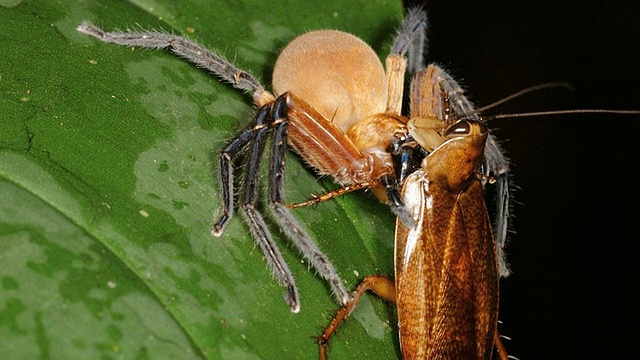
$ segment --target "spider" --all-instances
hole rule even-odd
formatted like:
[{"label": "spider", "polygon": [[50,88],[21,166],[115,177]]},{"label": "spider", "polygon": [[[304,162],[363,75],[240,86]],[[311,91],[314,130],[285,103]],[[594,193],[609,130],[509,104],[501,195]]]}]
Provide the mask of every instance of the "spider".
[{"label": "spider", "polygon": [[[108,43],[147,48],[165,48],[230,83],[237,89],[251,93],[258,110],[252,123],[230,140],[220,153],[219,164],[222,198],[222,214],[212,227],[212,235],[220,236],[231,218],[238,203],[255,241],[263,253],[274,277],[286,289],[285,300],[293,313],[300,311],[299,294],[293,276],[276,245],[261,213],[257,207],[259,199],[259,171],[266,142],[271,136],[271,143],[267,201],[276,221],[321,277],[328,281],[335,297],[342,306],[352,298],[331,262],[314,243],[302,226],[295,219],[285,201],[284,182],[285,156],[288,144],[320,175],[329,175],[344,188],[310,200],[315,203],[347,191],[368,188],[397,215],[404,224],[412,225],[414,220],[403,204],[399,190],[406,176],[417,168],[415,155],[399,150],[413,138],[420,138],[421,129],[408,127],[409,118],[402,114],[404,78],[408,68],[411,73],[423,68],[423,50],[425,41],[426,13],[418,8],[409,11],[394,41],[384,69],[373,49],[356,36],[336,30],[321,30],[305,33],[291,41],[283,50],[276,61],[273,73],[273,93],[269,91],[251,74],[237,67],[221,56],[185,37],[159,32],[106,32],[87,21],[79,25],[76,30]],[[489,178],[497,180],[497,251],[501,259],[507,225],[509,196],[507,183],[508,163],[493,136],[488,137],[482,172]],[[244,166],[246,174],[238,200],[234,201],[233,159],[242,151],[248,151]],[[457,85],[451,89],[452,107],[456,112],[477,120],[479,115],[467,112],[472,108]],[[508,273],[505,263],[501,260],[501,273]]]}]

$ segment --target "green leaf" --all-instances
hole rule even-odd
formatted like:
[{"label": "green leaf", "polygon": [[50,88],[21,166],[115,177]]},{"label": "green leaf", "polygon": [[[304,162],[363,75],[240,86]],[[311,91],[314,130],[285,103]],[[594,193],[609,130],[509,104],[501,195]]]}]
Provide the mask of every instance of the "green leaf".
[{"label": "green leaf", "polygon": [[[403,13],[400,1],[300,1],[292,2],[236,1],[232,2],[151,0],[145,1],[29,1],[1,0],[0,5],[0,109],[0,353],[7,358],[181,358],[246,359],[316,358],[317,348],[312,337],[320,334],[337,306],[326,283],[314,274],[275,226],[271,227],[296,278],[303,302],[300,314],[290,313],[283,299],[284,289],[275,282],[240,217],[234,218],[221,239],[210,236],[211,217],[220,204],[216,156],[226,141],[250,122],[253,114],[251,98],[167,52],[134,49],[102,43],[74,30],[81,21],[89,20],[107,29],[160,29],[186,35],[218,51],[268,83],[279,49],[299,33],[320,28],[342,29],[360,36],[384,57]],[[356,193],[294,212],[353,290],[364,276],[377,273],[392,275],[394,218],[386,208],[367,193]],[[331,343],[330,358],[398,358],[393,307],[372,296],[367,296]],[[309,195],[336,187],[327,179],[320,180],[293,154],[287,162],[287,195],[290,202],[306,200]]]}]

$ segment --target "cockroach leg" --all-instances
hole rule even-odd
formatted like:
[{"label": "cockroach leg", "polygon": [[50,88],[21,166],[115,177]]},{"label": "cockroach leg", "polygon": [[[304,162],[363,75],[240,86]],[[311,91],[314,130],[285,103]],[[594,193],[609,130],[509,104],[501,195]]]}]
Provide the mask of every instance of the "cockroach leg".
[{"label": "cockroach leg", "polygon": [[323,360],[327,358],[326,349],[331,335],[336,332],[337,328],[342,321],[349,316],[356,307],[363,294],[368,290],[373,292],[384,300],[394,303],[396,303],[396,293],[394,280],[381,275],[366,276],[363,280],[352,294],[352,299],[338,311],[336,315],[326,329],[322,335],[316,338],[319,346],[320,358]]},{"label": "cockroach leg", "polygon": [[508,360],[509,358],[506,348],[502,342],[501,337],[496,329],[496,331],[494,335],[494,342],[495,350],[499,356],[500,360]]}]

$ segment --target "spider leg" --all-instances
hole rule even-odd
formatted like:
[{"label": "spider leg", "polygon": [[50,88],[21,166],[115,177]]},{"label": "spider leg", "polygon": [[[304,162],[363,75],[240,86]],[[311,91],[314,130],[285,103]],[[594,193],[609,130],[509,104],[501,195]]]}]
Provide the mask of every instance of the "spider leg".
[{"label": "spider leg", "polygon": [[[422,66],[422,60],[415,60],[422,57],[425,40],[426,14],[421,8],[414,8],[408,12],[396,37],[390,53],[386,58],[387,92],[387,103],[386,112],[399,115],[402,113],[403,94],[405,83],[404,79],[407,68],[407,52],[409,52],[410,70],[414,72],[417,66]],[[385,175],[380,180],[386,191],[391,210],[395,213],[403,224],[410,228],[414,227],[415,221],[403,204],[399,191],[399,183],[396,177]]]},{"label": "spider leg", "polygon": [[235,88],[252,93],[255,102],[259,107],[274,101],[273,95],[265,89],[256,78],[249,73],[235,66],[222,56],[187,38],[162,32],[145,31],[135,32],[106,32],[89,22],[85,21],[75,28],[81,32],[94,37],[104,42],[127,46],[160,49],[168,48],[171,52],[184,58],[194,64],[211,72],[223,80],[232,84]]},{"label": "spider leg", "polygon": [[221,236],[228,222],[232,218],[234,211],[234,184],[232,159],[254,138],[254,126],[253,124],[239,133],[229,142],[221,152],[219,158],[219,163],[220,179],[222,195],[222,214],[219,219],[212,227],[211,234],[217,237]]},{"label": "spider leg", "polygon": [[416,221],[411,214],[409,210],[405,207],[400,194],[399,189],[398,182],[395,177],[388,175],[383,175],[380,179],[381,184],[385,187],[388,200],[388,205],[392,211],[398,218],[403,224],[409,228],[414,228]]},{"label": "spider leg", "polygon": [[403,57],[407,56],[408,62],[409,73],[413,73],[424,68],[424,51],[426,43],[426,33],[427,19],[426,12],[420,7],[409,9],[398,33],[395,39],[391,49],[390,55],[397,55]]},{"label": "spider leg", "polygon": [[299,294],[292,274],[276,245],[266,224],[263,217],[256,208],[259,192],[259,180],[261,160],[268,134],[271,109],[269,104],[260,109],[253,125],[253,138],[251,139],[248,160],[246,164],[246,176],[241,198],[241,204],[242,212],[256,243],[263,253],[273,275],[279,283],[287,288],[285,299],[291,311],[295,313],[299,312],[300,308]]},{"label": "spider leg", "polygon": [[386,57],[386,67],[388,91],[387,98],[387,112],[395,114],[401,114],[402,107],[405,75],[408,65],[410,73],[414,73],[424,67],[423,55],[424,51],[426,24],[426,14],[420,7],[409,10],[393,43],[390,54]]},{"label": "spider leg", "polygon": [[287,93],[277,99],[273,106],[273,139],[269,175],[269,200],[274,217],[303,255],[309,262],[313,268],[317,270],[319,275],[330,283],[333,294],[342,305],[346,304],[351,298],[342,281],[329,259],[315,244],[291,213],[284,200],[284,179],[285,157],[287,150],[287,132],[289,123],[287,117]]},{"label": "spider leg", "polygon": [[498,256],[500,276],[507,276],[511,273],[504,253],[504,248],[508,234],[510,213],[511,208],[510,202],[511,198],[509,172],[509,160],[493,135],[489,134],[485,148],[483,163],[483,168],[486,175],[495,180],[496,190],[496,216],[494,228],[496,243],[496,251]]}]

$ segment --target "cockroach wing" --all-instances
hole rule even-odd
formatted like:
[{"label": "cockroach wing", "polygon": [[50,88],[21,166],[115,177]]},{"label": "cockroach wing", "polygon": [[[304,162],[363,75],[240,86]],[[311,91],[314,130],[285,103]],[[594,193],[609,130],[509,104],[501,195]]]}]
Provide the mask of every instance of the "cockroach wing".
[{"label": "cockroach wing", "polygon": [[[408,228],[399,220],[396,225],[395,267],[398,315],[401,349],[405,359],[490,359],[493,349],[493,337],[496,332],[498,308],[498,269],[493,234],[483,196],[482,185],[475,172],[482,155],[485,138],[472,140],[475,144],[469,144],[469,139],[459,138],[450,140],[429,155],[422,168],[409,176],[403,186],[402,197],[405,204],[417,221],[413,229]],[[461,165],[465,156],[473,166]],[[468,152],[469,147],[479,146],[479,151]],[[451,183],[452,179],[459,179],[460,183]],[[466,170],[475,167],[475,171]]]}]

